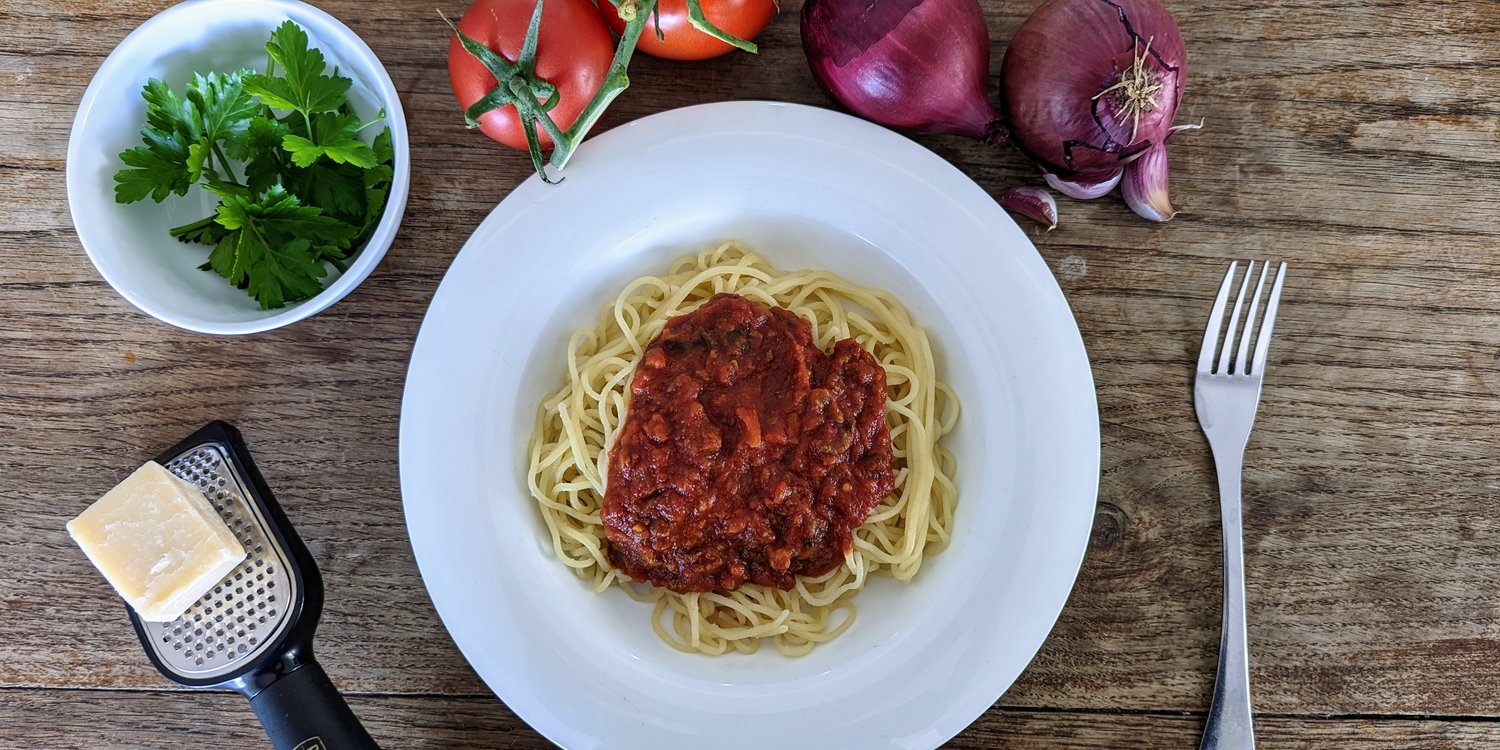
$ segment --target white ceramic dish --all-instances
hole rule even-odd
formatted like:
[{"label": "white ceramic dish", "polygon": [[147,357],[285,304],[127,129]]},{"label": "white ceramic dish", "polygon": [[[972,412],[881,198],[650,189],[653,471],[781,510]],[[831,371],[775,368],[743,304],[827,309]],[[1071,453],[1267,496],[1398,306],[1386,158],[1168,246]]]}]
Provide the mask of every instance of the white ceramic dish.
[{"label": "white ceramic dish", "polygon": [[[894,133],[841,114],[802,106],[747,102],[690,107],[635,121],[584,144],[560,185],[544,185],[534,177],[512,192],[475,231],[439,287],[414,348],[402,407],[400,470],[407,525],[424,581],[447,628],[474,668],[512,709],[550,739],[568,748],[933,748],[956,734],[997,700],[1037,652],[1069,594],[1090,533],[1098,480],[1099,432],[1090,367],[1076,325],[1053,276],[1026,237],[984,191],[939,157]],[[710,657],[677,653],[656,639],[649,622],[650,608],[616,590],[594,595],[554,558],[525,482],[526,447],[539,400],[563,381],[565,342],[633,277],[662,272],[671,259],[726,238],[742,238],[782,268],[821,267],[896,293],[927,328],[938,350],[940,373],[959,395],[963,412],[950,444],[958,459],[959,502],[952,547],[930,560],[910,586],[877,579],[856,597],[858,620],[848,633],[802,658],[785,658],[768,647],[753,655]]]},{"label": "white ceramic dish", "polygon": [[[129,302],[147,314],[177,327],[212,334],[244,334],[280,327],[315,314],[347,295],[372,272],[394,239],[404,212],[409,186],[409,146],[403,109],[391,79],[370,48],[349,28],[325,12],[297,0],[191,0],[162,11],[127,36],[105,60],[85,92],[71,132],[65,169],[69,206],[82,245],[101,275]],[[139,143],[146,107],[140,91],[149,78],[161,78],[180,93],[191,73],[265,67],[265,44],[272,30],[288,18],[300,25],[329,62],[355,82],[348,95],[357,113],[369,120],[384,106],[394,148],[394,176],[383,218],[368,243],[341,276],[334,271],[323,292],[309,300],[274,310],[262,310],[251,297],[214,274],[197,268],[207,257],[207,248],[185,246],[169,236],[168,229],[212,214],[218,198],[198,187],[158,205],[149,199],[128,206],[115,203],[113,174],[122,167],[117,154]],[[369,128],[363,134],[372,139],[378,128]]]}]

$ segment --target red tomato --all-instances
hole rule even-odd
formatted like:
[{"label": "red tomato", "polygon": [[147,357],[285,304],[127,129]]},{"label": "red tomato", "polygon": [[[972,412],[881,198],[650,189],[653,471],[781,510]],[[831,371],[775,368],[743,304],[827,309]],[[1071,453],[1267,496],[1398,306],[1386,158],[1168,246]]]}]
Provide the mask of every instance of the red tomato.
[{"label": "red tomato", "polygon": [[[638,49],[655,57],[677,60],[703,60],[717,57],[732,51],[734,47],[693,28],[689,21],[686,0],[659,0],[658,7],[662,39],[657,39],[655,19],[649,20],[638,42]],[[705,18],[711,23],[731,35],[748,41],[754,39],[768,24],[778,11],[774,0],[701,0]],[[616,34],[622,33],[626,25],[610,0],[598,0],[605,19]]]},{"label": "red tomato", "polygon": [[[591,0],[545,0],[538,32],[535,72],[537,78],[558,88],[559,99],[549,116],[564,130],[570,127],[604,81],[614,52],[614,42]],[[457,25],[460,30],[513,63],[520,54],[536,0],[475,0]],[[450,42],[448,63],[451,85],[460,105],[466,108],[487,95],[498,83],[486,67],[463,47],[455,33]],[[527,143],[516,107],[509,105],[484,114],[479,120],[482,133],[512,148],[527,151]],[[543,149],[551,147],[551,140],[538,125],[538,134]]]}]

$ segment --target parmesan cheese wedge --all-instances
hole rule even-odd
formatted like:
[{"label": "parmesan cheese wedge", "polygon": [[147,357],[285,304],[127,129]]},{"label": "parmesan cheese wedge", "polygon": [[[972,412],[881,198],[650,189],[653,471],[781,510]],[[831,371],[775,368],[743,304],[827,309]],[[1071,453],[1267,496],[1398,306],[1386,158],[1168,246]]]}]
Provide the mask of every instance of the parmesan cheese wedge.
[{"label": "parmesan cheese wedge", "polygon": [[148,622],[166,622],[179,617],[246,558],[246,552],[205,496],[195,487],[153,461],[146,463],[67,524],[67,531],[117,592]]}]

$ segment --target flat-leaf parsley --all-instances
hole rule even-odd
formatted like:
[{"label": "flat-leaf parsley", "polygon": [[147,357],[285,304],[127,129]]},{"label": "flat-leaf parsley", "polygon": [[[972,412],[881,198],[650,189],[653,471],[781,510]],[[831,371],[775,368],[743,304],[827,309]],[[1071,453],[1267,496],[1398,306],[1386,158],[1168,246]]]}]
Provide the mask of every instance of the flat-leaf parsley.
[{"label": "flat-leaf parsley", "polygon": [[181,241],[212,246],[208,260],[203,265],[249,293],[266,310],[310,298],[322,291],[329,265],[346,271],[348,260],[371,235],[383,211],[393,175],[394,152],[388,126],[367,143],[359,133],[384,118],[383,110],[372,122],[361,122],[346,98],[353,81],[328,68],[321,51],[309,47],[306,32],[288,20],[269,37],[267,71],[194,74],[181,98],[164,82],[152,78],[141,92],[148,105],[142,144],[119,154],[126,167],[114,175],[116,199],[121,204],[185,195],[198,183],[221,198],[214,215],[169,231]]}]

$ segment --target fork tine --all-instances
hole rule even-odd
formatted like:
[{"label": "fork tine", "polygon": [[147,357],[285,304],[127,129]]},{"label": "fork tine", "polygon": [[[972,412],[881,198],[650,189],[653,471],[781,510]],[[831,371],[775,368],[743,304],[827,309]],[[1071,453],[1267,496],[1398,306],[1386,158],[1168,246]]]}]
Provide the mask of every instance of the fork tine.
[{"label": "fork tine", "polygon": [[[1260,300],[1270,267],[1269,261],[1262,261],[1262,269],[1254,293],[1250,298],[1250,304],[1244,320],[1244,326],[1234,363],[1234,370],[1243,375],[1248,375],[1250,370],[1250,345],[1255,327]],[[1250,273],[1247,270],[1246,280],[1247,284]]]},{"label": "fork tine", "polygon": [[1239,323],[1250,279],[1253,274],[1255,261],[1249,261],[1233,307],[1219,360],[1218,374],[1231,374],[1230,364]]},{"label": "fork tine", "polygon": [[1253,366],[1250,372],[1255,375],[1261,375],[1267,360],[1268,351],[1287,268],[1286,262],[1282,262],[1278,265],[1278,270],[1268,298],[1264,317],[1260,330],[1254,353]]},{"label": "fork tine", "polygon": [[1213,359],[1217,346],[1229,295],[1238,265],[1238,261],[1234,261],[1230,265],[1221,284],[1208,320],[1197,366],[1198,373],[1210,374],[1213,366]]}]

